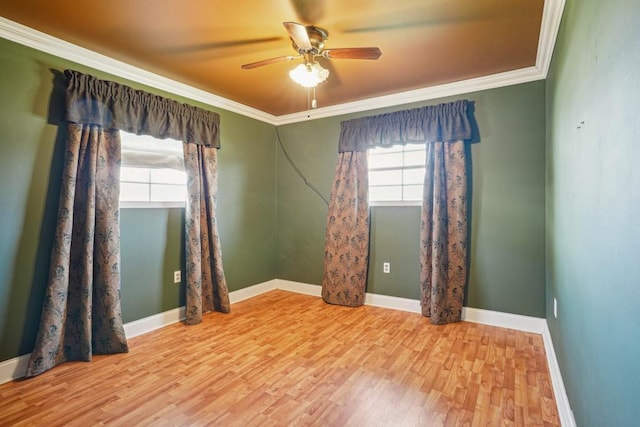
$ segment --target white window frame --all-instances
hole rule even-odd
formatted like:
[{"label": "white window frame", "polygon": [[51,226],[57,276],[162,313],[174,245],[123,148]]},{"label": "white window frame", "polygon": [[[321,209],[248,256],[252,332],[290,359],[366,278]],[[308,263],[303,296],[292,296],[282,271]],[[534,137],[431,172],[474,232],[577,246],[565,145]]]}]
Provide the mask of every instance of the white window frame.
[{"label": "white window frame", "polygon": [[156,209],[163,208],[185,208],[187,202],[169,201],[120,201],[119,204],[120,208],[125,209],[156,208]]},{"label": "white window frame", "polygon": [[423,201],[419,200],[403,200],[399,201],[370,201],[369,206],[377,207],[375,206],[384,207],[403,207],[422,206]]},{"label": "white window frame", "polygon": [[[369,206],[388,206],[392,207],[413,206],[422,206],[423,200],[396,200],[384,201],[382,200],[374,201],[369,200]],[[406,169],[418,169],[420,168],[425,169],[425,165],[419,166],[406,166],[403,165],[399,167],[369,168],[368,167],[368,172],[373,171],[398,170],[402,171]],[[402,146],[402,153],[404,154],[406,148],[414,148],[419,144],[408,144]],[[367,155],[369,156],[372,150],[367,150]],[[393,146],[393,148],[399,148],[398,144]],[[426,144],[421,146],[426,149]],[[412,186],[416,184],[408,184]],[[368,188],[371,188],[370,183]],[[424,154],[424,155],[426,159],[426,154]],[[402,185],[404,188],[404,182]]]},{"label": "white window frame", "polygon": [[[145,157],[145,151],[140,151],[135,153],[135,165],[148,169],[159,168],[158,162],[170,164],[169,169],[184,170],[176,167],[176,162],[175,155],[167,154],[165,161],[161,158],[163,153],[153,152],[151,156]],[[127,201],[119,200],[119,207],[124,209],[133,208],[185,208],[186,204],[186,200],[182,201]],[[136,135],[131,134],[121,131],[121,138],[123,142],[123,148],[126,147],[126,138],[136,137]],[[126,155],[123,150],[123,166],[126,167]],[[120,183],[127,182],[133,181],[122,181],[121,179]],[[149,182],[150,186],[153,183]],[[186,190],[186,181],[185,188]]]}]

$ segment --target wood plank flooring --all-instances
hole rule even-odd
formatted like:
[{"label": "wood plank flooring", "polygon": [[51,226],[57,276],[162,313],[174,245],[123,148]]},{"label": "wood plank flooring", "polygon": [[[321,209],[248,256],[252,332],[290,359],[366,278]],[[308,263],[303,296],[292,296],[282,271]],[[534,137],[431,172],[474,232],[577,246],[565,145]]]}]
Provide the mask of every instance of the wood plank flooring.
[{"label": "wood plank flooring", "polygon": [[0,385],[0,425],[54,426],[133,425],[173,426],[184,425],[261,426],[315,425],[320,426],[559,426],[542,340],[540,335],[464,322],[435,327],[419,314],[366,306],[357,309],[327,305],[319,298],[280,291],[273,291],[233,305],[231,314],[208,313],[201,325],[192,326],[176,324],[129,340],[130,352],[122,355],[94,356],[92,363],[67,363],[35,378]]}]

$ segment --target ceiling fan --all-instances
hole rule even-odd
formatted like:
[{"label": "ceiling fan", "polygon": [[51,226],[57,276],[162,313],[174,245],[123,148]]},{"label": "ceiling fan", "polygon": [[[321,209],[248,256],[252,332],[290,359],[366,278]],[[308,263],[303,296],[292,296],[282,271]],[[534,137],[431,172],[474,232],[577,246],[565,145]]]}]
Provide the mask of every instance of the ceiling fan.
[{"label": "ceiling fan", "polygon": [[271,64],[303,58],[304,63],[299,65],[289,73],[293,80],[305,87],[311,88],[326,80],[329,74],[329,70],[322,68],[315,58],[334,59],[363,59],[376,60],[383,54],[378,47],[334,48],[328,49],[324,48],[328,35],[328,31],[322,28],[311,25],[306,26],[293,22],[284,22],[283,24],[290,36],[293,48],[299,55],[290,55],[277,57],[242,65],[241,69],[251,69]]}]

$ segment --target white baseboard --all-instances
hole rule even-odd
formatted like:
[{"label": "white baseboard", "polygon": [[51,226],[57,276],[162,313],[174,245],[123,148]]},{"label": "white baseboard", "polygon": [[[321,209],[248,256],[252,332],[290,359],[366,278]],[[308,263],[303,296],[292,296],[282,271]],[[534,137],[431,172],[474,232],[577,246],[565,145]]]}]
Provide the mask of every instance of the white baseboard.
[{"label": "white baseboard", "polygon": [[[462,317],[466,321],[513,329],[542,335],[554,393],[562,426],[569,427],[575,427],[576,425],[563,382],[546,319],[480,309],[464,307]],[[269,281],[261,283],[238,290],[229,293],[230,301],[233,304],[276,289],[318,297],[321,297],[321,286],[280,279],[274,279]],[[128,323],[124,325],[127,338],[131,338],[169,325],[184,320],[184,306],[171,310]],[[419,300],[367,293],[365,297],[365,305],[400,310],[415,313],[421,313]],[[30,355],[26,354],[15,358],[0,362],[0,384],[23,377],[25,372]]]},{"label": "white baseboard", "polygon": [[27,354],[0,362],[0,385],[14,380],[23,377],[26,371],[28,362],[31,354]]},{"label": "white baseboard", "polygon": [[292,281],[280,279],[276,279],[276,289],[288,291],[312,296],[321,297],[321,286],[317,285],[310,284]]},{"label": "white baseboard", "polygon": [[387,308],[416,313],[421,313],[420,301],[412,299],[376,294],[370,293],[366,293],[365,298],[365,305]]},{"label": "white baseboard", "polygon": [[[546,320],[542,318],[493,311],[467,307],[463,307],[462,318],[466,321],[513,329],[528,332],[542,334],[546,325]],[[420,301],[412,299],[369,293],[365,294],[365,305],[393,309],[415,313],[421,313]],[[321,286],[298,282],[280,279],[276,279],[276,288],[282,290],[309,295],[321,297]]]},{"label": "white baseboard", "polygon": [[544,343],[547,362],[550,373],[551,380],[558,411],[561,425],[564,427],[576,427],[576,423],[566,391],[551,336],[547,323],[545,323],[545,327],[542,334]]},{"label": "white baseboard", "polygon": [[542,318],[514,314],[474,308],[470,307],[463,307],[462,318],[465,321],[512,329],[530,333],[542,334],[546,325],[546,319]]},{"label": "white baseboard", "polygon": [[185,306],[177,308],[153,315],[124,324],[125,334],[127,338],[132,338],[152,331],[180,321],[185,318]]},{"label": "white baseboard", "polygon": [[[420,306],[420,302],[416,300],[398,297],[369,293],[365,293],[365,305],[399,310],[417,313],[421,312]],[[322,286],[316,285],[298,282],[280,279],[276,279],[278,289],[312,296],[321,297],[321,292]]]},{"label": "white baseboard", "polygon": [[277,286],[278,279],[274,279],[231,292],[229,294],[230,303],[233,304],[256,296],[273,290],[277,289],[276,284]]}]

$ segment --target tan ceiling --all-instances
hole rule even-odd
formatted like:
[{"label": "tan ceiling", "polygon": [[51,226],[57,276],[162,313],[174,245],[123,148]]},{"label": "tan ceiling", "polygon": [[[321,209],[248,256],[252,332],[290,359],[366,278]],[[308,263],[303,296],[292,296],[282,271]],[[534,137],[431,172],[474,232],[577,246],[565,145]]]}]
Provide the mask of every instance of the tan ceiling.
[{"label": "tan ceiling", "polygon": [[544,0],[253,0],[57,0],[20,0],[0,2],[1,16],[58,38],[220,96],[277,116],[303,111],[308,108],[307,90],[290,80],[287,72],[297,64],[284,62],[249,70],[241,70],[242,64],[295,53],[282,23],[292,21],[319,26],[330,32],[325,48],[378,46],[383,53],[379,60],[333,59],[328,65],[331,75],[316,91],[317,103],[323,107],[519,69],[535,65]]}]

